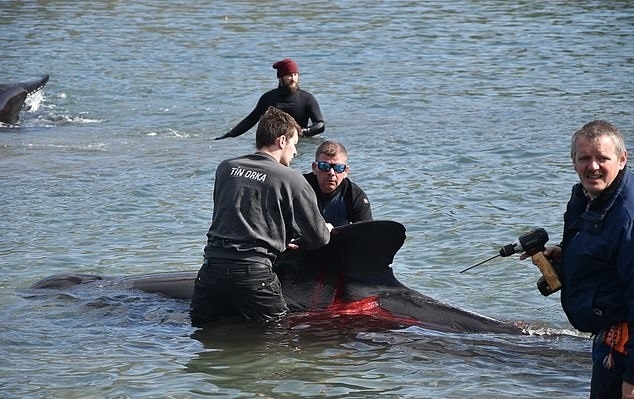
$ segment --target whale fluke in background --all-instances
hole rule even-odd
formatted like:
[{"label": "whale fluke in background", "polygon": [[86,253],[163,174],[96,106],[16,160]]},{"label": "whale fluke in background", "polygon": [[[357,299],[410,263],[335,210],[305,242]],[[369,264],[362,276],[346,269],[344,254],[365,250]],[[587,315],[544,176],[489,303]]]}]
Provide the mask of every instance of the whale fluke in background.
[{"label": "whale fluke in background", "polygon": [[47,74],[39,78],[28,81],[4,84],[0,84],[0,122],[7,124],[16,124],[19,120],[19,116],[28,95],[30,95],[40,90],[45,86],[49,79],[49,75]]}]

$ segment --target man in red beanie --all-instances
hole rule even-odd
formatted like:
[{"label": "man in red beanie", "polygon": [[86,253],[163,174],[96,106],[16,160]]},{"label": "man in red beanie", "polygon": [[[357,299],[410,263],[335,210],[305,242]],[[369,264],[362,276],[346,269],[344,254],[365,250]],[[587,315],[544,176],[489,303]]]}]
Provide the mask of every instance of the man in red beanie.
[{"label": "man in red beanie", "polygon": [[[263,94],[252,111],[232,129],[223,135],[215,138],[217,140],[232,137],[236,137],[246,132],[256,124],[269,106],[273,106],[291,115],[302,128],[300,136],[308,137],[322,133],[326,128],[318,102],[312,94],[299,88],[299,66],[291,59],[287,58],[273,64],[273,68],[277,70],[278,87]],[[308,126],[309,118],[313,125]]]}]

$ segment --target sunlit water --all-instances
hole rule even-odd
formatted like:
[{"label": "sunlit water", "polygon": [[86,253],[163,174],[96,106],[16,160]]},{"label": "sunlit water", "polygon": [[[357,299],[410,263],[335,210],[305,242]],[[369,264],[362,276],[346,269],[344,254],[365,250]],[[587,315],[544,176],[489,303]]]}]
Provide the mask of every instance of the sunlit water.
[{"label": "sunlit water", "polygon": [[[48,72],[52,76],[36,106],[22,113],[19,127],[0,127],[0,351],[0,391],[5,398],[322,397],[564,398],[588,396],[590,373],[590,339],[572,330],[558,304],[558,294],[545,298],[536,291],[537,268],[514,257],[495,260],[463,275],[458,271],[491,255],[531,227],[544,226],[555,243],[561,238],[561,216],[575,176],[569,161],[569,136],[590,119],[605,118],[620,127],[632,147],[633,115],[634,11],[628,2],[382,2],[310,1],[294,4],[264,1],[216,1],[204,6],[189,2],[141,2],[102,1],[4,2],[1,17],[2,82],[25,80]],[[288,56],[300,63],[302,86],[316,95],[328,125],[324,135],[301,141],[292,167],[307,172],[315,147],[325,138],[343,141],[350,153],[351,176],[369,194],[376,219],[396,220],[406,225],[408,238],[394,261],[395,274],[402,283],[441,301],[499,319],[526,323],[535,334],[521,337],[490,334],[451,334],[416,328],[394,330],[363,320],[317,320],[268,329],[226,322],[204,333],[190,328],[186,302],[141,293],[83,290],[42,294],[25,289],[36,280],[55,273],[85,272],[115,275],[198,269],[213,205],[211,199],[215,166],[224,158],[253,151],[254,131],[232,140],[214,141],[250,111],[260,94],[276,85],[272,62]]]}]

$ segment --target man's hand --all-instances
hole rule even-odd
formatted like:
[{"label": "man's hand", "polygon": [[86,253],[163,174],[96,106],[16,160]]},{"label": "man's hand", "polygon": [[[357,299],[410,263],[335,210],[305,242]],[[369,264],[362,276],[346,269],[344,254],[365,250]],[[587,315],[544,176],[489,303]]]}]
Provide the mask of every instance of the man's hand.
[{"label": "man's hand", "polygon": [[[545,257],[549,260],[558,260],[561,258],[562,248],[558,246],[548,246],[544,249],[543,253]],[[530,255],[525,252],[520,255],[520,260],[523,260],[528,258],[532,255]]]},{"label": "man's hand", "polygon": [[625,399],[633,399],[634,397],[634,384],[631,384],[627,382],[623,381],[622,386],[622,398]]},{"label": "man's hand", "polygon": [[561,259],[562,252],[562,248],[559,246],[548,246],[550,247],[546,247],[544,251],[543,251],[546,258],[554,260],[558,260]]},{"label": "man's hand", "polygon": [[299,249],[299,245],[301,242],[301,238],[293,238],[287,245],[287,250],[294,250]]},{"label": "man's hand", "polygon": [[223,135],[215,138],[214,140],[219,140],[227,138],[232,137],[231,134],[231,132],[228,132]]}]

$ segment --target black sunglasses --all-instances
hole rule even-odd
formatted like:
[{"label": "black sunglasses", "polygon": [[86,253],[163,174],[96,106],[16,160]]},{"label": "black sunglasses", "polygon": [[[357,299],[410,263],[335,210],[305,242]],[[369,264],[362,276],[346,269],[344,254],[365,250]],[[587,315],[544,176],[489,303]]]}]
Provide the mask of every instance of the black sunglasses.
[{"label": "black sunglasses", "polygon": [[338,163],[330,163],[323,161],[317,161],[317,168],[322,171],[327,172],[331,170],[329,169],[333,169],[336,173],[342,173],[347,169],[347,165]]}]

